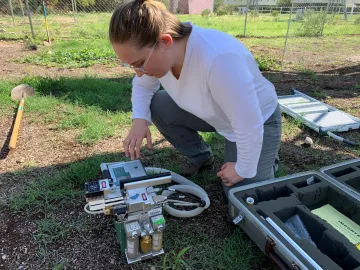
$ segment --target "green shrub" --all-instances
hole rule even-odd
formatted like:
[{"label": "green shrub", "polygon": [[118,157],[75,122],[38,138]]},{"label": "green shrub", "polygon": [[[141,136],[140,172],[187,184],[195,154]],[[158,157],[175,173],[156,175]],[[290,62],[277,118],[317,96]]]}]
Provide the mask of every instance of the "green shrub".
[{"label": "green shrub", "polygon": [[238,9],[239,8],[235,5],[226,5],[226,10],[227,14],[233,15],[234,11],[236,13]]},{"label": "green shrub", "polygon": [[218,16],[222,16],[227,14],[227,11],[225,6],[224,5],[220,5],[217,9],[216,14]]},{"label": "green shrub", "polygon": [[211,13],[210,9],[206,9],[202,11],[201,15],[204,17],[208,17]]},{"label": "green shrub", "polygon": [[265,55],[255,55],[254,57],[257,63],[260,70],[263,71],[275,70],[279,70],[281,66],[279,61],[276,60],[269,56]]},{"label": "green shrub", "polygon": [[223,5],[224,1],[222,0],[214,0],[213,12],[217,14],[217,9],[218,11],[219,6]]},{"label": "green shrub", "polygon": [[279,15],[279,11],[277,10],[273,10],[271,14],[272,14],[273,17],[277,17]]},{"label": "green shrub", "polygon": [[315,10],[310,9],[306,9],[304,13],[304,19],[302,23],[300,28],[298,30],[298,35],[303,36],[320,36],[324,33],[323,32],[324,25],[326,21],[326,14],[325,12],[321,10],[320,12],[315,12]]}]

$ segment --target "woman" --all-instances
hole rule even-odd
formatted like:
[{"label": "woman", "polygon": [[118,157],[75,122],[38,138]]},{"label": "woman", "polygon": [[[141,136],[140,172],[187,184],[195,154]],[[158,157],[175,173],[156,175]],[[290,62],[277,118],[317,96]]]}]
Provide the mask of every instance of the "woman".
[{"label": "woman", "polygon": [[[264,180],[274,177],[277,165],[277,156],[281,139],[281,115],[274,86],[262,75],[254,58],[244,45],[232,36],[216,30],[201,28],[191,23],[182,23],[160,3],[152,0],[136,0],[120,5],[113,13],[110,24],[109,37],[114,50],[123,65],[135,69],[136,75],[133,80],[132,94],[133,120],[131,129],[123,144],[125,154],[133,159],[140,157],[140,147],[144,138],[146,138],[148,147],[151,148],[151,134],[148,126],[153,123],[168,141],[181,153],[189,158],[192,165],[184,168],[183,175],[195,175],[200,169],[213,165],[214,159],[210,146],[204,142],[198,132],[217,132],[225,138],[225,153],[224,164],[216,175],[221,178],[226,196],[231,188]],[[161,84],[165,90],[158,91]]]}]

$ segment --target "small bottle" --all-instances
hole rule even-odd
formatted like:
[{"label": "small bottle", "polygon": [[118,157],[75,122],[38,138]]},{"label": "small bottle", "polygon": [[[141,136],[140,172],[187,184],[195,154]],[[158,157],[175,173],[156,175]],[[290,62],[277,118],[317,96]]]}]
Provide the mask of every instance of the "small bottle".
[{"label": "small bottle", "polygon": [[146,235],[142,237],[140,241],[140,248],[143,253],[149,253],[147,252],[151,251],[152,241],[150,236],[148,235]]},{"label": "small bottle", "polygon": [[152,250],[155,252],[160,252],[163,247],[163,234],[164,232],[159,228],[157,231],[156,230],[152,236]]},{"label": "small bottle", "polygon": [[129,236],[127,239],[127,254],[128,258],[133,259],[137,258],[139,255],[139,239],[137,234],[135,230],[134,232],[133,230],[131,238]]}]

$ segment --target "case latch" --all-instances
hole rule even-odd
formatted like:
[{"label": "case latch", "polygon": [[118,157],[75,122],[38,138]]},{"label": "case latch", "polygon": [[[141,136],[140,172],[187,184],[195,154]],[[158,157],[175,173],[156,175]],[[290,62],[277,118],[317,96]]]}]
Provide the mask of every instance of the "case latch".
[{"label": "case latch", "polygon": [[233,223],[236,225],[240,222],[245,218],[245,216],[241,211],[235,219],[233,219]]}]

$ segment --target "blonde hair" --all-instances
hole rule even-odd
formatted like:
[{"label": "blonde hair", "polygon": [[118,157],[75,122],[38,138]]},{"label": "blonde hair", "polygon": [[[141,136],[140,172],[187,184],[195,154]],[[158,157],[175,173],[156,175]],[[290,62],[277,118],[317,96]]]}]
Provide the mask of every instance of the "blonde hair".
[{"label": "blonde hair", "polygon": [[110,43],[116,43],[133,42],[139,49],[147,46],[151,46],[156,43],[161,34],[169,34],[174,39],[180,39],[190,34],[192,26],[181,23],[177,17],[169,12],[163,3],[152,0],[136,0],[119,5],[115,10],[110,21],[109,33]]}]

